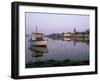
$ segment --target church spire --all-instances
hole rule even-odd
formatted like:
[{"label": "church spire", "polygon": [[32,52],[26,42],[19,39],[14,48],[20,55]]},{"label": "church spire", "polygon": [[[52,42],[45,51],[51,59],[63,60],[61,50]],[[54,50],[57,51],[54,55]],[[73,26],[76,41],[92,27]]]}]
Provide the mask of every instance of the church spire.
[{"label": "church spire", "polygon": [[76,29],[75,27],[73,32],[76,33]]}]

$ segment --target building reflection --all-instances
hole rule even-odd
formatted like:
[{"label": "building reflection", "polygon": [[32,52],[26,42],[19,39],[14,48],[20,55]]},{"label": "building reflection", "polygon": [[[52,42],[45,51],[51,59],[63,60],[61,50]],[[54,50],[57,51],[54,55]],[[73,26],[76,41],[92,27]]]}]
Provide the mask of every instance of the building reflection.
[{"label": "building reflection", "polygon": [[77,38],[73,38],[67,37],[60,40],[67,41],[73,41],[73,44],[76,45],[76,43],[81,42],[86,44],[89,45],[89,38],[88,37],[84,38],[83,37]]},{"label": "building reflection", "polygon": [[86,44],[89,45],[89,37],[49,37],[50,39],[55,40],[67,41],[68,42],[73,41],[73,43],[75,46],[77,42],[78,43],[81,42]]},{"label": "building reflection", "polygon": [[81,32],[76,30],[76,27],[75,29],[74,27],[73,32],[68,32],[58,33],[54,33],[47,35],[47,37],[53,40],[57,40],[68,41],[73,41],[73,44],[76,45],[76,43],[80,42],[85,43],[89,45],[89,36],[90,38],[89,33],[89,29],[85,30],[86,31],[81,31]]}]

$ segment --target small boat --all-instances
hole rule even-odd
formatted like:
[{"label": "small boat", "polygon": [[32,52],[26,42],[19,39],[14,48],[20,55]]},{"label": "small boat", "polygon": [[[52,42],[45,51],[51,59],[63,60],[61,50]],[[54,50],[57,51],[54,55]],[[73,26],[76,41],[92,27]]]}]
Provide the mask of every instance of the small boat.
[{"label": "small boat", "polygon": [[47,40],[45,38],[44,34],[39,32],[37,32],[37,28],[36,26],[36,31],[32,33],[32,37],[30,41],[31,46],[32,45],[39,46],[46,46],[47,44]]}]

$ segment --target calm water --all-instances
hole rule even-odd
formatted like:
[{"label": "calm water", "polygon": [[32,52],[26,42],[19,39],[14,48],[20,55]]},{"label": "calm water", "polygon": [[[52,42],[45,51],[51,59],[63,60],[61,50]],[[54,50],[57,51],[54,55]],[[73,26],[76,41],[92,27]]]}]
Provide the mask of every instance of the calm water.
[{"label": "calm water", "polygon": [[46,38],[48,39],[47,46],[45,47],[36,47],[31,45],[29,40],[31,39],[31,36],[27,36],[26,39],[26,53],[25,51],[26,55],[25,60],[26,64],[31,62],[35,63],[34,62],[42,61],[53,60],[59,60],[61,61],[65,59],[68,59],[76,61],[80,61],[85,60],[89,61],[89,41],[88,41],[84,40],[86,41],[80,40],[82,41],[73,40],[69,41],[65,39],[61,40],[56,40],[58,39],[52,40],[54,39]]}]

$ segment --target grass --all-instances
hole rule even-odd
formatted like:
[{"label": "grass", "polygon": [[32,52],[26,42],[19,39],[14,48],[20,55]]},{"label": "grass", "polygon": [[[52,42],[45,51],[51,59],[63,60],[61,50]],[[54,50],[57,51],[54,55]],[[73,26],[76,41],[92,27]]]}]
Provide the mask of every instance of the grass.
[{"label": "grass", "polygon": [[26,64],[26,68],[30,68],[41,67],[50,67],[63,66],[71,66],[84,65],[89,65],[89,61],[87,60],[77,61],[66,59],[62,61],[56,60],[54,60],[50,59],[52,60],[42,61],[34,62],[30,62]]}]

